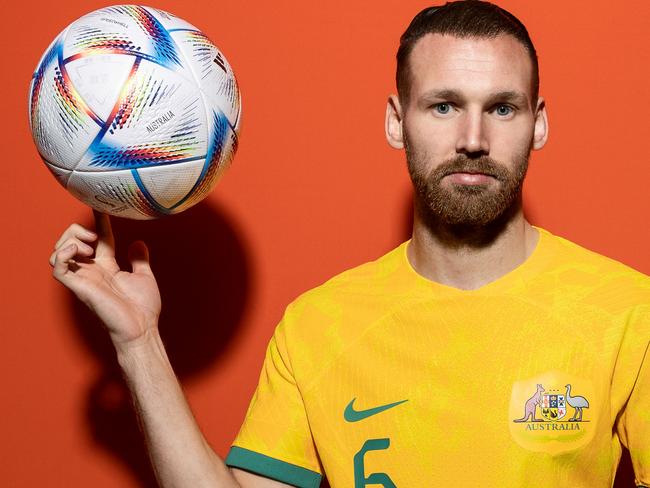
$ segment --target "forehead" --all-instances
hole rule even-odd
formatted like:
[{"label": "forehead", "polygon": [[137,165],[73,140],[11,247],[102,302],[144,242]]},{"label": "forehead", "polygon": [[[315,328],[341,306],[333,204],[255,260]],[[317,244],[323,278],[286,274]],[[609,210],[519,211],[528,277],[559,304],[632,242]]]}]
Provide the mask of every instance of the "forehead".
[{"label": "forehead", "polygon": [[522,91],[530,97],[532,82],[532,62],[524,46],[516,39],[509,35],[500,35],[494,38],[461,38],[449,35],[427,34],[416,42],[409,57],[409,64],[411,84],[410,90],[412,99],[431,89],[451,89],[460,91],[470,96],[501,91]]}]

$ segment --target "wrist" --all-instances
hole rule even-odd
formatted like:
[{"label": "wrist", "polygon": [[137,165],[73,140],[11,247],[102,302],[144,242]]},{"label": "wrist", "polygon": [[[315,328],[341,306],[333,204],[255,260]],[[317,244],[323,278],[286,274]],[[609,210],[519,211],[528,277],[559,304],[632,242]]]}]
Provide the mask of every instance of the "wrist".
[{"label": "wrist", "polygon": [[146,363],[149,358],[156,357],[162,357],[167,358],[163,343],[157,327],[152,327],[146,329],[141,335],[133,339],[125,341],[113,341],[117,357],[118,363],[123,370],[127,370],[135,365]]}]

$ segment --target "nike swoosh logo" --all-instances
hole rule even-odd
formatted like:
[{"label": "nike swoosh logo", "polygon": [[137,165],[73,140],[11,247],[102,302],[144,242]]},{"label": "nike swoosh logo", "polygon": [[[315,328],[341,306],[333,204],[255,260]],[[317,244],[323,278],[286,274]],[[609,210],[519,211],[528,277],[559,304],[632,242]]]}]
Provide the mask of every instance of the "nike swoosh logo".
[{"label": "nike swoosh logo", "polygon": [[354,409],[353,404],[357,398],[353,398],[350,402],[346,407],[344,411],[344,419],[348,422],[356,422],[367,418],[399,405],[403,403],[408,401],[407,399],[400,401],[364,410],[358,411]]}]

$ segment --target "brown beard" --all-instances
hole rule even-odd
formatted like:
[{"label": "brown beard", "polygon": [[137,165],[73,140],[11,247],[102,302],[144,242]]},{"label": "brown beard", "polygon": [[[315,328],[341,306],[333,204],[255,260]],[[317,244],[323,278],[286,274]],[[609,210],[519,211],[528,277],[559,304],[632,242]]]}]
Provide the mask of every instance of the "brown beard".
[{"label": "brown beard", "polygon": [[[506,214],[510,214],[515,206],[520,205],[523,182],[527,171],[531,147],[525,152],[514,156],[512,170],[485,155],[474,158],[461,154],[444,162],[428,175],[421,170],[427,166],[426,155],[413,152],[406,138],[405,145],[409,173],[416,192],[416,199],[421,201],[419,207],[427,210],[430,218],[448,226],[485,227],[503,218]],[[452,185],[452,189],[442,186],[442,180],[445,176],[458,172],[482,173],[496,178],[498,187],[494,190],[485,185]]]}]

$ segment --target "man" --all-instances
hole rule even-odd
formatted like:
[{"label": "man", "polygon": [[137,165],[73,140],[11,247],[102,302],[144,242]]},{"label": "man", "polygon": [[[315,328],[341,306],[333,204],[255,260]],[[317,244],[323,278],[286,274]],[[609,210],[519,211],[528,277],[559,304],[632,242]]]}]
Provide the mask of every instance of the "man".
[{"label": "man", "polygon": [[512,15],[489,3],[468,0],[422,11],[401,38],[397,74],[398,96],[388,97],[385,135],[393,148],[404,148],[415,189],[413,239],[377,260],[341,274],[290,304],[269,345],[259,384],[244,423],[225,463],[213,453],[193,420],[157,333],[160,299],[143,242],[130,247],[132,273],[120,271],[114,259],[114,244],[108,217],[97,214],[97,235],[74,224],[62,236],[51,259],[55,275],[102,318],[108,328],[142,423],[156,474],[163,486],[317,487],[325,474],[333,487],[371,486],[610,487],[624,445],[630,450],[638,486],[650,485],[650,279],[527,223],[523,214],[521,192],[530,150],[543,148],[549,134],[544,99],[538,96],[537,55],[523,25]]}]

